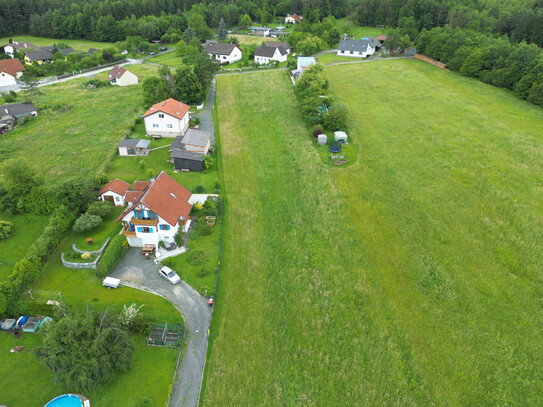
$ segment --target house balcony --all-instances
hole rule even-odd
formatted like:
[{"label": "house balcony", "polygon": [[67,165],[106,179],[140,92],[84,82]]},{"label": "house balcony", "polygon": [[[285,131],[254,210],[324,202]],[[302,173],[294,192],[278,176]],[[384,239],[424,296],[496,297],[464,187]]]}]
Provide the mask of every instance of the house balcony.
[{"label": "house balcony", "polygon": [[178,223],[179,226],[183,226],[190,220],[190,216],[188,216],[187,219],[183,220],[179,220]]},{"label": "house balcony", "polygon": [[124,227],[122,231],[122,234],[127,237],[136,237],[136,232],[134,227],[129,227],[131,226],[127,223]]},{"label": "house balcony", "polygon": [[137,219],[133,217],[130,221],[132,225],[149,226],[157,226],[159,221],[158,217],[155,219]]}]

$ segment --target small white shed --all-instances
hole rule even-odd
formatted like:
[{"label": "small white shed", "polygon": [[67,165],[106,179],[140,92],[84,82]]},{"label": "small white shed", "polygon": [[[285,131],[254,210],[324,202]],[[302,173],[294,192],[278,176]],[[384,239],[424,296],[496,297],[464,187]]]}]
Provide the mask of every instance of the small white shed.
[{"label": "small white shed", "polygon": [[319,134],[317,137],[317,141],[319,145],[323,145],[327,144],[328,140],[326,134]]},{"label": "small white shed", "polygon": [[345,144],[348,140],[348,136],[345,132],[341,131],[338,131],[334,132],[334,140],[337,142],[342,139]]}]

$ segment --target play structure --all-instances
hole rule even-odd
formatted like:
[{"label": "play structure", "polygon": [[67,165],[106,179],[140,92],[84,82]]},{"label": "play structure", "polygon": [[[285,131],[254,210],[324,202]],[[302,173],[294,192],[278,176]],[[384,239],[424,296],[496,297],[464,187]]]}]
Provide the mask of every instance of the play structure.
[{"label": "play structure", "polygon": [[155,324],[152,328],[147,339],[147,344],[154,346],[179,347],[183,338],[184,334],[184,329],[180,325],[172,324]]}]

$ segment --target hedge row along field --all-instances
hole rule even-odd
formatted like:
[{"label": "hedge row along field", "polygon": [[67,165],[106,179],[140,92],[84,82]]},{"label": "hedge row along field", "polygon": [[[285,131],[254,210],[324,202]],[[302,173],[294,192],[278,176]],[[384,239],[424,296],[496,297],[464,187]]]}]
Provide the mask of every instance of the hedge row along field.
[{"label": "hedge row along field", "polygon": [[333,97],[349,106],[351,146],[357,150],[357,162],[346,168],[325,167],[311,146],[288,79],[283,72],[218,77],[217,104],[226,205],[224,246],[203,396],[203,405],[462,405],[537,404],[542,391],[543,362],[540,270],[543,246],[538,244],[543,226],[541,174],[543,159],[541,110],[504,91],[418,61],[403,60],[324,68]]}]

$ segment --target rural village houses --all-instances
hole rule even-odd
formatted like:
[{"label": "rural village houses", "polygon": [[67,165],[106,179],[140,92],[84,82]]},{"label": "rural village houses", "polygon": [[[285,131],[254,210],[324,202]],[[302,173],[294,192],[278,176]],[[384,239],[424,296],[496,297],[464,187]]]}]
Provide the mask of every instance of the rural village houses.
[{"label": "rural village houses", "polygon": [[203,50],[209,54],[212,59],[221,64],[233,63],[242,59],[242,52],[240,48],[235,44],[228,44],[220,43],[213,41],[207,41],[204,45]]},{"label": "rural village houses", "polygon": [[187,130],[189,126],[189,106],[172,98],[170,98],[152,106],[142,117],[144,118],[146,132],[149,137],[176,137],[184,134]]},{"label": "rural village houses", "polygon": [[21,62],[17,59],[8,59],[6,60],[0,60],[0,87],[7,86],[12,86],[17,84],[17,80],[22,76],[25,69]]},{"label": "rural village houses", "polygon": [[287,23],[294,24],[298,24],[302,22],[303,16],[295,14],[288,14],[285,18],[285,22]]},{"label": "rural village houses", "polygon": [[115,65],[109,72],[108,77],[109,81],[111,85],[121,86],[138,85],[138,77],[134,74],[123,67]]},{"label": "rural village houses", "polygon": [[363,38],[359,41],[355,40],[341,40],[338,46],[337,55],[340,56],[344,56],[359,57],[363,58],[368,57],[374,54],[381,47],[381,43],[373,37],[369,38]]},{"label": "rural village houses", "polygon": [[174,164],[174,170],[183,171],[203,171],[204,167],[203,163],[204,157],[208,152],[210,148],[211,138],[210,132],[201,130],[189,129],[185,135],[176,137],[172,143],[169,150],[171,154],[171,159]]},{"label": "rural village houses", "polygon": [[274,61],[283,62],[287,60],[288,53],[286,49],[282,46],[274,47],[268,46],[264,46],[260,45],[256,50],[254,56],[254,62],[261,65],[271,63],[269,62]]}]

